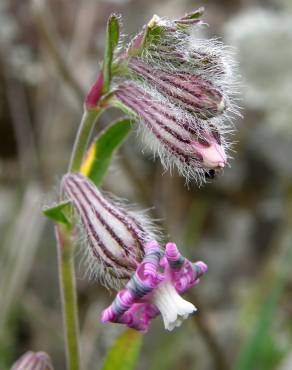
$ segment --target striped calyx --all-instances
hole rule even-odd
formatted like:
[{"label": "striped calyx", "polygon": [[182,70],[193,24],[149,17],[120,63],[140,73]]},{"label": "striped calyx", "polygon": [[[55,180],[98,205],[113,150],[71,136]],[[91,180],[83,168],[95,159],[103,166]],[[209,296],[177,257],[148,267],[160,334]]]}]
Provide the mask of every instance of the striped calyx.
[{"label": "striped calyx", "polygon": [[90,273],[99,278],[104,284],[113,288],[121,287],[123,281],[130,279],[135,271],[137,266],[142,260],[145,254],[144,249],[147,242],[155,237],[151,223],[147,219],[143,214],[136,211],[128,210],[117,201],[104,196],[89,179],[78,173],[72,173],[64,176],[62,183],[62,189],[68,199],[72,202],[81,221],[81,231],[86,240],[85,247],[87,252],[86,256]]},{"label": "striped calyx", "polygon": [[189,114],[185,112],[180,108],[175,106],[162,96],[157,98],[152,94],[151,90],[146,90],[137,83],[133,82],[129,82],[120,85],[116,92],[116,97],[133,112],[134,116],[140,119],[146,142],[151,148],[161,159],[164,165],[171,168],[175,164],[183,175],[191,178],[203,174],[206,169],[217,169],[226,166],[227,158],[224,148],[224,141],[221,140],[221,136],[215,125],[208,126],[202,120],[196,119]]},{"label": "striped calyx", "polygon": [[181,325],[182,321],[187,318],[190,314],[196,311],[195,305],[183,299],[180,295],[199,282],[199,278],[207,271],[207,267],[205,263],[201,262],[192,263],[180,254],[174,243],[167,243],[164,255],[161,254],[161,249],[156,241],[150,241],[145,248],[145,255],[142,261],[138,266],[135,273],[124,288],[120,291],[111,305],[103,311],[101,321],[119,323],[143,332],[147,332],[152,319],[161,314],[164,323],[165,329],[172,330],[176,327]]},{"label": "striped calyx", "polygon": [[20,357],[12,367],[11,370],[53,370],[53,366],[51,362],[50,357],[44,352],[36,352],[29,351]]}]

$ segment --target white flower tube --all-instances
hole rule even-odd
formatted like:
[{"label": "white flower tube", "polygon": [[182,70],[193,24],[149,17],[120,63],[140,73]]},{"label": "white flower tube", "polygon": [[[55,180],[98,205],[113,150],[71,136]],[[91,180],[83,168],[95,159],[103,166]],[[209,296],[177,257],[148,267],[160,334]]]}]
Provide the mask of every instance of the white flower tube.
[{"label": "white flower tube", "polygon": [[163,319],[164,325],[166,330],[172,331],[176,327],[180,326],[183,320],[188,318],[189,315],[193,313],[197,310],[195,306],[191,303],[183,299],[178,293],[175,288],[170,281],[165,281],[156,288],[154,292],[152,301],[157,307],[161,313]]}]

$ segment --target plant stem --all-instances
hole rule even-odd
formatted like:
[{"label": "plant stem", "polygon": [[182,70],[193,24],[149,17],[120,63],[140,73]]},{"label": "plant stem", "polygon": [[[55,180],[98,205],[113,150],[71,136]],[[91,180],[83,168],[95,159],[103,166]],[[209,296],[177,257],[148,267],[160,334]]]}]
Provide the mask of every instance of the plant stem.
[{"label": "plant stem", "polygon": [[101,113],[103,109],[98,109],[94,110],[85,110],[78,130],[75,141],[72,153],[69,167],[67,172],[74,172],[79,170],[81,165],[82,161],[89,139],[94,126],[98,117]]},{"label": "plant stem", "polygon": [[[56,228],[56,234],[58,254],[58,262],[60,286],[65,337],[67,368],[69,370],[80,370],[79,330],[78,311],[74,264],[73,254],[74,250],[71,239],[72,233],[70,229],[57,225]],[[85,151],[91,134],[96,121],[102,110],[98,109],[96,110],[85,110],[76,137],[70,161],[68,172],[79,171]]]},{"label": "plant stem", "polygon": [[[72,235],[72,231],[59,225],[55,226],[58,254],[58,262],[60,289],[61,295],[65,338],[66,356],[67,370],[80,370],[79,330],[78,311],[75,274],[73,254],[74,250],[71,239]],[[40,8],[35,7],[35,12],[36,22],[41,35],[60,73],[64,80],[80,100],[83,101],[84,93],[81,87],[70,70],[57,45],[56,41],[52,36],[52,34],[48,28]],[[71,156],[68,172],[74,172],[79,171],[91,133],[98,117],[103,110],[101,108],[94,110],[85,110],[77,133]]]},{"label": "plant stem", "polygon": [[59,277],[63,314],[63,318],[65,337],[67,368],[69,370],[80,370],[79,339],[79,327],[77,307],[77,301],[74,266],[73,251],[72,244],[70,238],[70,234],[67,229],[59,225],[55,227],[56,234],[58,259]]}]

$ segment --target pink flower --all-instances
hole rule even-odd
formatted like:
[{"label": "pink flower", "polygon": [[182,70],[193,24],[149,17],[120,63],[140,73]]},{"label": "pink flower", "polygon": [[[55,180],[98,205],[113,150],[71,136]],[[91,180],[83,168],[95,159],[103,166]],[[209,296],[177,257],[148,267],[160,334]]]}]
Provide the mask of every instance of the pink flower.
[{"label": "pink flower", "polygon": [[145,247],[145,255],[142,262],[138,266],[134,275],[129,281],[124,289],[119,291],[113,303],[106,309],[102,312],[102,322],[114,322],[127,325],[127,326],[143,332],[147,331],[151,320],[161,313],[165,328],[171,331],[176,327],[181,325],[182,321],[197,310],[195,306],[181,297],[181,294],[198,283],[200,276],[204,274],[207,270],[206,263],[200,262],[192,263],[181,255],[174,243],[168,243],[162,257],[161,250],[157,242],[151,241]]}]

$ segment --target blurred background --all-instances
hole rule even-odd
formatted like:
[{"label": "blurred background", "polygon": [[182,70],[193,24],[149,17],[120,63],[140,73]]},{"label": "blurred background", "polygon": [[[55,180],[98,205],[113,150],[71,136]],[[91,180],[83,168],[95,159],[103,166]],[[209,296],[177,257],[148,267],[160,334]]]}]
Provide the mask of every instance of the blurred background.
[{"label": "blurred background", "polygon": [[[1,0],[0,7],[0,306],[0,369],[8,369],[14,360],[28,349],[47,351],[52,357],[57,370],[64,369],[64,350],[53,225],[42,216],[40,208],[56,197],[59,180],[66,169],[75,134],[81,117],[84,94],[96,77],[103,52],[106,21],[111,11],[123,14],[123,33],[131,36],[155,14],[175,18],[199,6],[206,6],[205,19],[210,25],[205,31],[205,37],[219,37],[226,43],[236,48],[242,84],[242,106],[245,118],[235,123],[237,130],[234,136],[236,151],[230,167],[201,189],[192,183],[188,189],[177,173],[163,173],[160,163],[142,154],[135,134],[131,135],[116,156],[104,185],[104,189],[151,209],[153,216],[161,219],[167,234],[191,260],[204,260],[209,266],[209,272],[188,297],[199,307],[199,313],[172,333],[163,330],[161,320],[155,320],[145,339],[136,370],[292,370],[292,275],[289,271],[292,259],[292,2],[288,0],[179,0],[83,0],[61,0],[39,1]],[[97,369],[114,339],[122,329],[116,325],[100,325],[99,313],[112,299],[104,287],[83,277],[84,269],[76,255],[82,341],[82,360],[86,369]],[[110,122],[117,112],[108,112],[101,117],[97,132]]]}]

